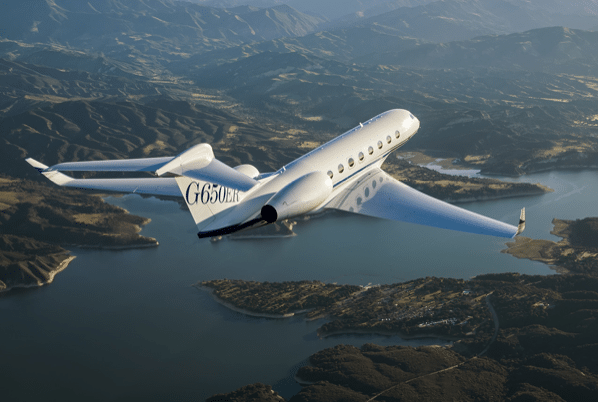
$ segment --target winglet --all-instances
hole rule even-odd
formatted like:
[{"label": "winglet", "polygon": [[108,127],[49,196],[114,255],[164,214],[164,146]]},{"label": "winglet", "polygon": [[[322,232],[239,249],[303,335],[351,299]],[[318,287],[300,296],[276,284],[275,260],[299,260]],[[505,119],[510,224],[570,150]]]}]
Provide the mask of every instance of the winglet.
[{"label": "winglet", "polygon": [[39,173],[43,173],[44,170],[48,169],[48,166],[47,166],[36,160],[32,158],[27,158],[25,161],[35,168]]},{"label": "winglet", "polygon": [[40,162],[32,158],[27,158],[26,161],[28,163],[36,169],[40,173],[53,182],[58,185],[63,185],[73,180],[73,178],[61,173],[57,171],[47,171],[48,167]]},{"label": "winglet", "polygon": [[525,208],[522,208],[520,216],[520,218],[517,231],[515,235],[516,236],[523,232],[525,228],[525,219],[526,221],[525,214]]}]

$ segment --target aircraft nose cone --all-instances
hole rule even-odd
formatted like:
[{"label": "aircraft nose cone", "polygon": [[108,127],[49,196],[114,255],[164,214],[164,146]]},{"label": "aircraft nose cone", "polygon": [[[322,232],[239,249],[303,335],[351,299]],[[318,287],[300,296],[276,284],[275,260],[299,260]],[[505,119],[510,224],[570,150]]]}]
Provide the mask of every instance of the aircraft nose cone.
[{"label": "aircraft nose cone", "polygon": [[411,113],[412,119],[411,128],[412,128],[411,132],[412,134],[410,135],[414,135],[418,131],[420,127],[420,123],[419,119],[412,114]]}]

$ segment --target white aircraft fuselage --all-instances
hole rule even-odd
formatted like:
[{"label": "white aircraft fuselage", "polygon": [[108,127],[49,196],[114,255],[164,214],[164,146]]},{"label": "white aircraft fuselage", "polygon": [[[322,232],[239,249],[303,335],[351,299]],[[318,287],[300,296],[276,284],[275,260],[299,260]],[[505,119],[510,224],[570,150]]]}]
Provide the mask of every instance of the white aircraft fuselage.
[{"label": "white aircraft fuselage", "polygon": [[[377,116],[324,144],[286,165],[270,176],[258,181],[260,183],[241,195],[239,204],[227,208],[216,222],[203,228],[200,237],[210,237],[219,234],[218,230],[224,228],[222,235],[249,221],[259,225],[260,218],[264,212],[263,207],[277,194],[286,187],[302,180],[306,180],[305,188],[301,188],[297,198],[314,200],[289,214],[281,215],[278,210],[275,218],[265,220],[269,222],[304,214],[312,214],[321,212],[325,205],[362,173],[368,169],[381,166],[387,156],[405,143],[418,131],[420,124],[419,120],[406,110],[391,110]],[[290,207],[290,201],[282,200],[283,208]]]}]

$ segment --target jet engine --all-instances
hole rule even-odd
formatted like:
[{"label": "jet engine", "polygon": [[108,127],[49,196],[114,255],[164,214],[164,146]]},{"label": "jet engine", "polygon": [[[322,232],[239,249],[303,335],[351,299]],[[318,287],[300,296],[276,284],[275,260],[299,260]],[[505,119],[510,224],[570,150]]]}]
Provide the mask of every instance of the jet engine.
[{"label": "jet engine", "polygon": [[261,212],[262,219],[270,223],[306,213],[312,210],[318,206],[329,197],[332,192],[332,181],[328,175],[322,172],[312,172],[301,177],[290,183],[278,192],[262,207]]}]

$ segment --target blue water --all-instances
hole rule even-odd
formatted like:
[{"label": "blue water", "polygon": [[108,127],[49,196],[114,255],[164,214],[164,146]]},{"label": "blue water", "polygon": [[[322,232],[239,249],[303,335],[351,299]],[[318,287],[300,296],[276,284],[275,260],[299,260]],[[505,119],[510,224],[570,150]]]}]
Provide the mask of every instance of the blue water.
[{"label": "blue water", "polygon": [[[300,390],[291,377],[312,353],[340,343],[359,345],[365,343],[417,345],[439,343],[431,340],[402,340],[397,337],[369,336],[346,336],[318,339],[315,332],[322,322],[308,322],[299,317],[281,320],[248,317],[222,307],[206,293],[191,287],[196,281],[221,278],[276,281],[312,279],[349,284],[391,283],[427,276],[467,278],[483,273],[515,271],[528,274],[554,274],[545,264],[515,258],[499,251],[505,248],[503,239],[466,234],[345,214],[330,214],[301,223],[294,228],[298,236],[284,239],[209,242],[199,241],[190,215],[175,203],[130,195],[108,201],[153,220],[142,233],[157,238],[161,245],[154,249],[121,251],[73,250],[77,258],[48,286],[38,289],[17,291],[0,296],[0,384],[4,400],[201,400],[217,392],[226,392],[256,381],[271,384],[286,398]],[[516,179],[542,183],[557,190],[547,195],[465,204],[461,206],[504,221],[517,223],[520,207],[527,207],[527,237],[557,240],[550,233],[553,217],[572,219],[598,215],[595,198],[598,188],[598,175],[593,171],[543,173]]]}]

